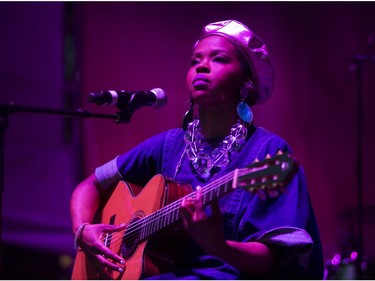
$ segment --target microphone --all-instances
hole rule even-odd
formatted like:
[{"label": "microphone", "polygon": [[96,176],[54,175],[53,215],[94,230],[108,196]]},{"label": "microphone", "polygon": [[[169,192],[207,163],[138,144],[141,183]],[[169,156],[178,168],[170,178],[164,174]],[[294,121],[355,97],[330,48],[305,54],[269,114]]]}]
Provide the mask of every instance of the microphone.
[{"label": "microphone", "polygon": [[107,90],[95,93],[90,93],[87,98],[88,102],[97,104],[98,105],[115,105],[120,108],[125,107],[128,109],[134,110],[139,108],[143,106],[150,106],[156,108],[160,108],[165,106],[167,102],[167,96],[163,90],[159,88],[156,88],[149,91],[136,91],[136,92],[121,90],[122,91]]}]

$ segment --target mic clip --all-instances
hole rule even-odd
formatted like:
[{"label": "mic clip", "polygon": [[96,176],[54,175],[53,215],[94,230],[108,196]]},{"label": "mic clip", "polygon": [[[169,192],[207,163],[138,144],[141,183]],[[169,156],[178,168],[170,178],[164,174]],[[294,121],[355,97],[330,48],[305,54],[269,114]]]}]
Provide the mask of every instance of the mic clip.
[{"label": "mic clip", "polygon": [[129,105],[125,106],[120,106],[116,105],[119,110],[115,115],[116,115],[115,123],[129,123],[133,114],[135,110],[135,108],[132,108],[129,103]]},{"label": "mic clip", "polygon": [[136,110],[142,107],[142,103],[138,101],[142,98],[136,95],[132,95],[130,99],[126,102],[124,103],[120,103],[116,104],[116,106],[119,110],[120,111],[116,113],[117,118],[114,123],[129,123],[134,112]]}]

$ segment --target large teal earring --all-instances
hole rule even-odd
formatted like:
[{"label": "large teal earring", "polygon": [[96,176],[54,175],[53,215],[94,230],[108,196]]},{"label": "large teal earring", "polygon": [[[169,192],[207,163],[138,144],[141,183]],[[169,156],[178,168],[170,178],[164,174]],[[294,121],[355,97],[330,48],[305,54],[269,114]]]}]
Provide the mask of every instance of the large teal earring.
[{"label": "large teal earring", "polygon": [[237,106],[237,113],[239,117],[243,122],[248,123],[250,124],[253,120],[253,115],[252,111],[250,107],[244,100],[248,97],[249,93],[253,88],[253,84],[250,80],[250,82],[245,83],[245,85],[241,87],[240,92],[241,99]]}]

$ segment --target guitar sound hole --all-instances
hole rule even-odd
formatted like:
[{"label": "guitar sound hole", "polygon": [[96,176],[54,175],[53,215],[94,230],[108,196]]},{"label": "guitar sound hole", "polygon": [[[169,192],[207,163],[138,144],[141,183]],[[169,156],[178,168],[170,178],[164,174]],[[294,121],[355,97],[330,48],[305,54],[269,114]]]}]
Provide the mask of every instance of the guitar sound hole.
[{"label": "guitar sound hole", "polygon": [[126,259],[130,257],[134,252],[139,244],[140,238],[140,234],[141,228],[135,223],[141,218],[134,218],[127,227],[124,234],[123,239],[121,246],[121,250],[122,256]]}]

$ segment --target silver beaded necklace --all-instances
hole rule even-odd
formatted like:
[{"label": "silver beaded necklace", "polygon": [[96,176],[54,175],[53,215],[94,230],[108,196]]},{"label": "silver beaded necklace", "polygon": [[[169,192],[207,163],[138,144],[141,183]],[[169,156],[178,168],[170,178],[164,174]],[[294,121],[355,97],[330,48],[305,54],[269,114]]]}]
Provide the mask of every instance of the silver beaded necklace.
[{"label": "silver beaded necklace", "polygon": [[247,134],[247,127],[240,123],[239,122],[233,125],[229,135],[225,137],[217,147],[213,149],[209,142],[205,140],[202,134],[202,129],[199,122],[199,119],[195,119],[193,122],[189,123],[187,130],[185,133],[184,138],[186,146],[184,151],[201,179],[207,180],[211,177],[214,170],[219,170],[227,166],[230,161],[230,156],[232,151],[240,151],[243,145],[244,145]]}]

